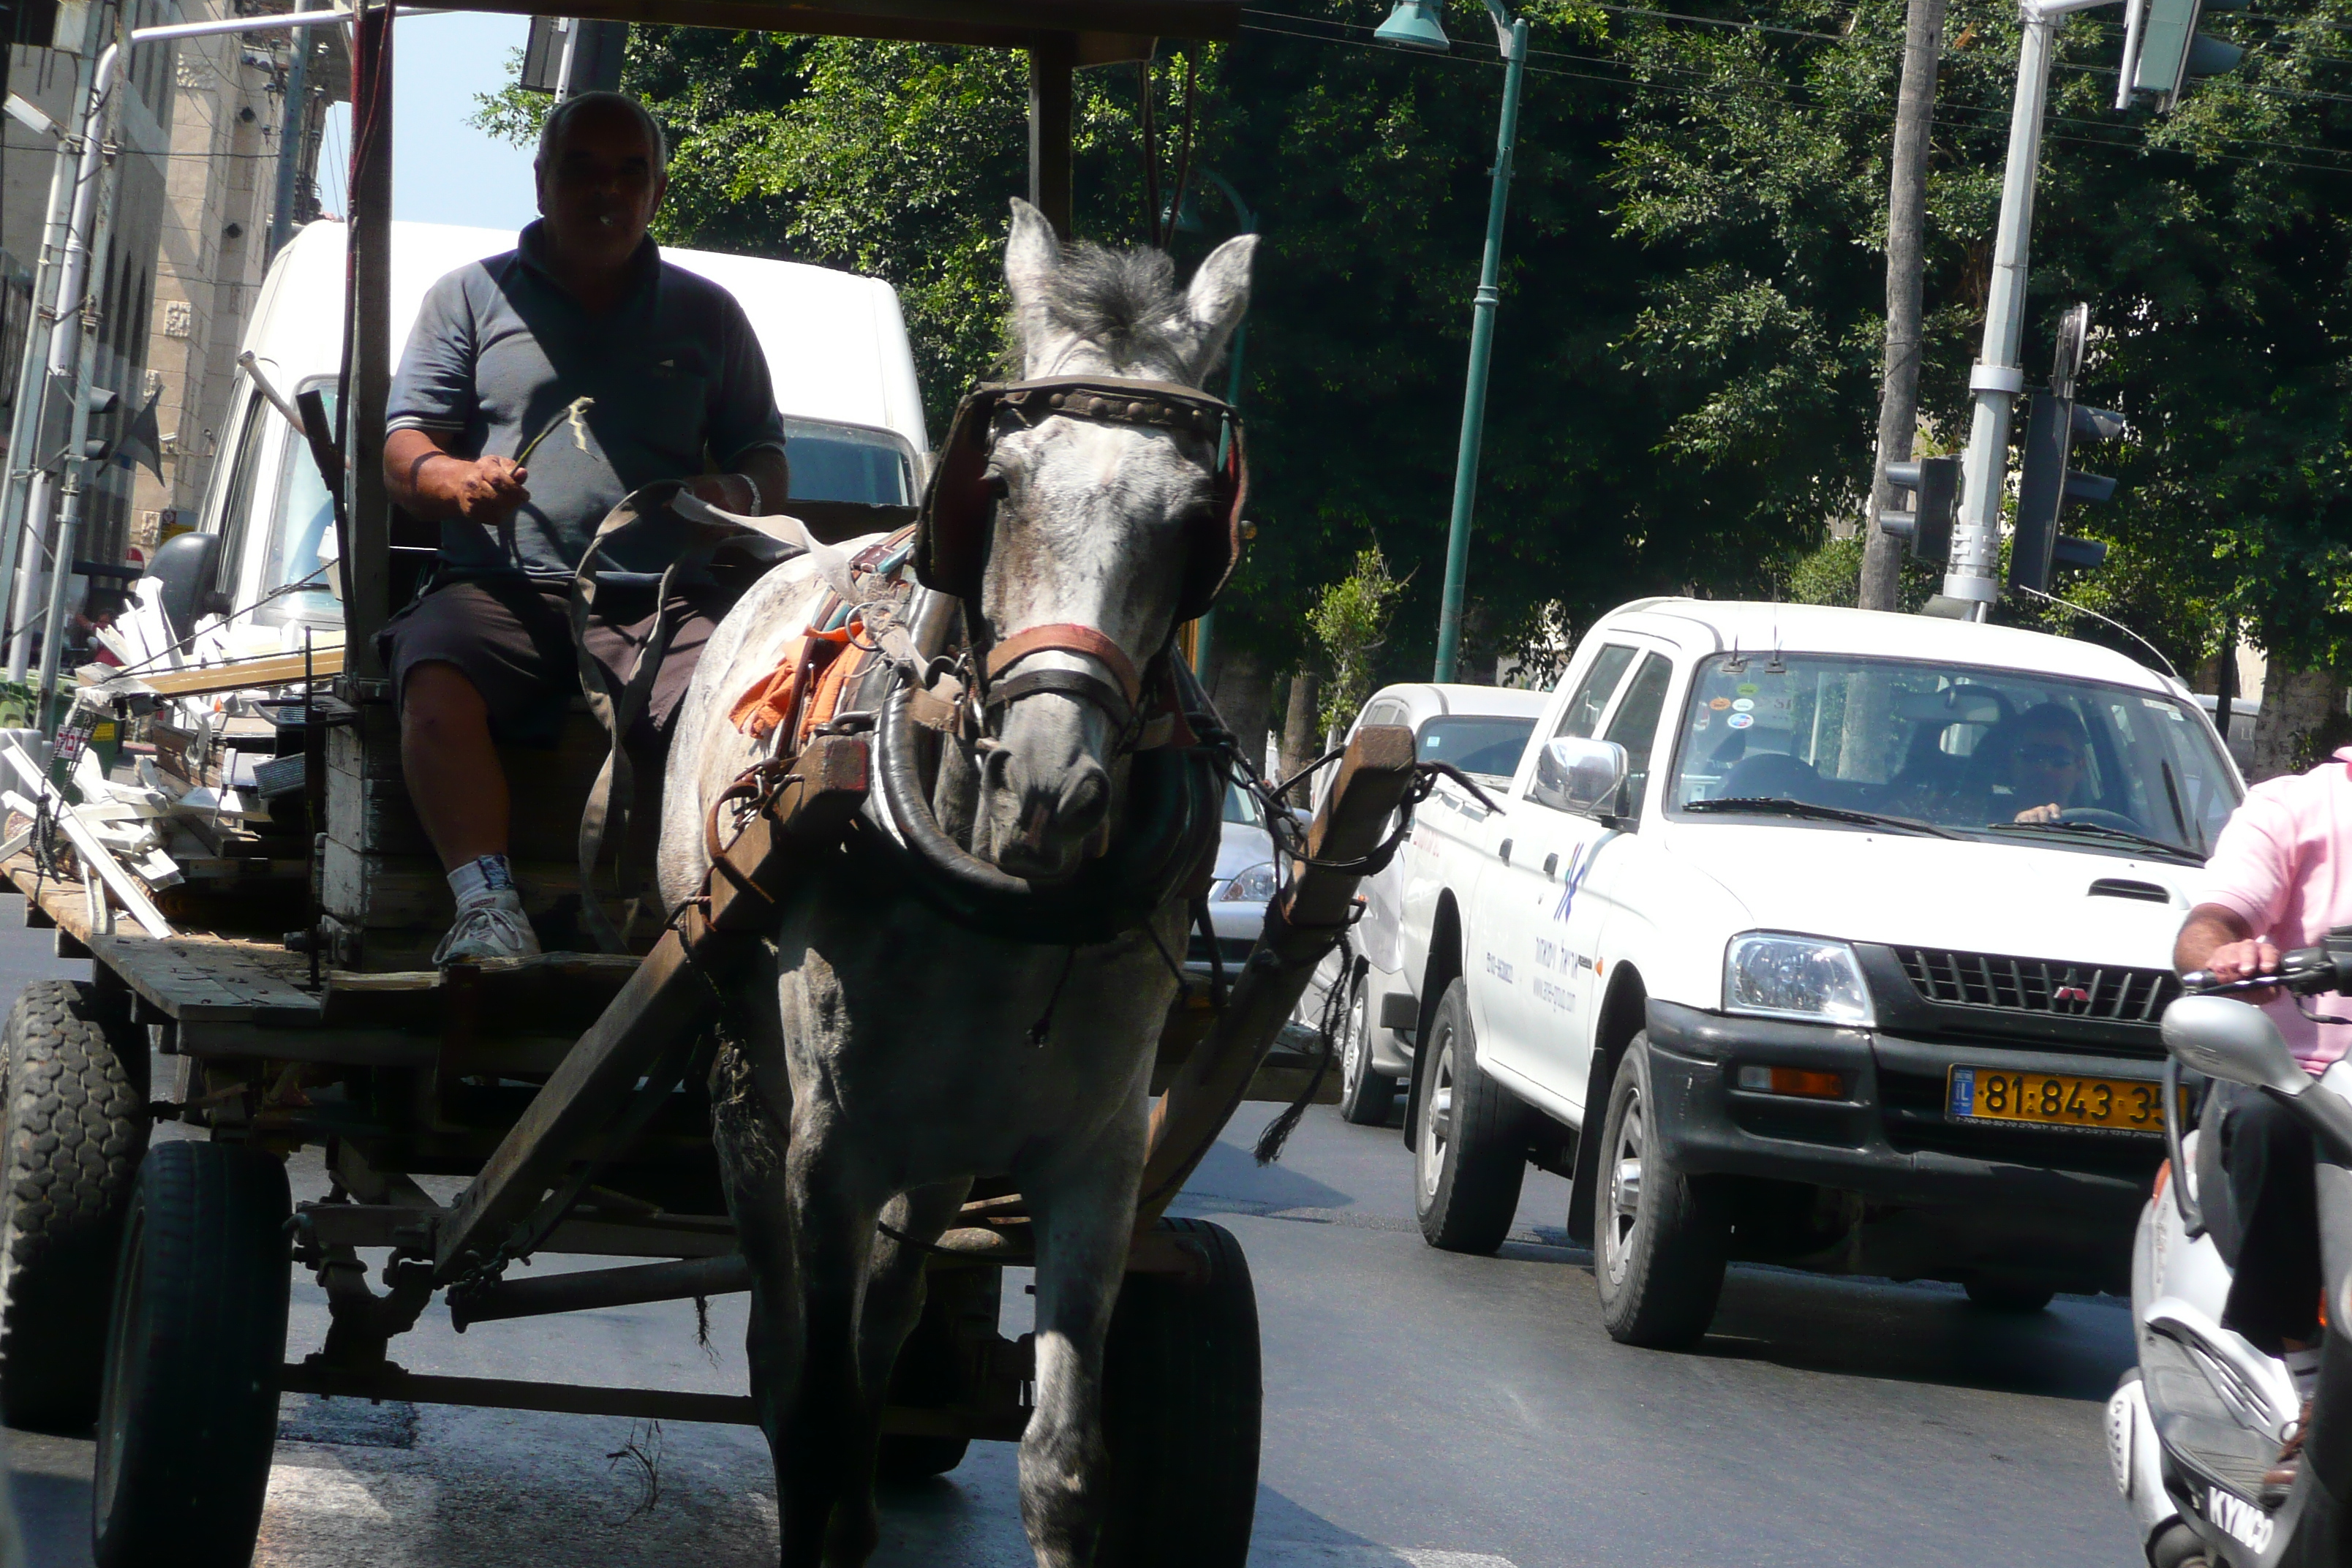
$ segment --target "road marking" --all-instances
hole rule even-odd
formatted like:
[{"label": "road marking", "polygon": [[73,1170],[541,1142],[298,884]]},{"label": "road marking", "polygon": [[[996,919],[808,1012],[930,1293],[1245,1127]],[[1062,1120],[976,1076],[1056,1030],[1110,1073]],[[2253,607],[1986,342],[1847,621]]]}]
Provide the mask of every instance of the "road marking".
[{"label": "road marking", "polygon": [[1250,1568],[1516,1568],[1508,1559],[1497,1555],[1423,1548],[1389,1548],[1368,1542],[1326,1543],[1286,1542],[1254,1542],[1250,1557]]}]

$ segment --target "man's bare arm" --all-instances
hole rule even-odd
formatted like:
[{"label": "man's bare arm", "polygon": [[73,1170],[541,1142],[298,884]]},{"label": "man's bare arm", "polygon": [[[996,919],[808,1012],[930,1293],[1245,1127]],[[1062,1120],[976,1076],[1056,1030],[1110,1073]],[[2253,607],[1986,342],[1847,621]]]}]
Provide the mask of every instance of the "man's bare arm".
[{"label": "man's bare arm", "polygon": [[384,480],[394,503],[412,516],[430,522],[454,518],[491,524],[502,521],[529,498],[526,469],[499,456],[470,460],[449,453],[445,438],[426,431],[410,428],[391,432],[384,444]]},{"label": "man's bare arm", "polygon": [[688,481],[687,489],[707,503],[742,515],[772,515],[783,510],[790,487],[789,468],[784,452],[772,447],[762,447],[745,454],[736,473],[701,476]]},{"label": "man's bare arm", "polygon": [[2255,940],[2247,924],[2234,910],[2210,902],[2194,907],[2177,939],[2174,960],[2177,972],[2184,973],[2201,969],[2210,972],[2219,980],[2231,981],[2274,972],[2280,961],[2280,950],[2270,942]]}]

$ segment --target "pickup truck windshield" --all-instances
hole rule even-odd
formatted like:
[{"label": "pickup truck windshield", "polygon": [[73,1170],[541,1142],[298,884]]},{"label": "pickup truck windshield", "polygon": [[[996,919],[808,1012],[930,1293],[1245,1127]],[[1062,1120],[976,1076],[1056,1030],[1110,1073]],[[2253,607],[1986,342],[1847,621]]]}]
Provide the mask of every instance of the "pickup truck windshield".
[{"label": "pickup truck windshield", "polygon": [[[2117,854],[2157,853],[2203,860],[2241,795],[2200,715],[2167,694],[2025,672],[1835,655],[1747,655],[1704,660],[1681,718],[1667,801],[1669,815],[1696,823],[1738,816],[1736,806],[1694,814],[1684,809],[1698,801],[1785,800],[1896,817],[2007,842],[2040,841]],[[1775,813],[1773,820],[1801,826],[1805,820]]]}]

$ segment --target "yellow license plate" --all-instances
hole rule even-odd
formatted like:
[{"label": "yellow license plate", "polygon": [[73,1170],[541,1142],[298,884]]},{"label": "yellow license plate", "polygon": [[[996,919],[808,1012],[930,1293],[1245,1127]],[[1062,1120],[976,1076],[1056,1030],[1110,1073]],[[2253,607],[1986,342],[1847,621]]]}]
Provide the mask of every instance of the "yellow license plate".
[{"label": "yellow license plate", "polygon": [[2094,1078],[1958,1066],[1948,1069],[1947,1110],[1951,1119],[2020,1122],[2105,1131],[2158,1133],[2163,1131],[2163,1089],[2160,1081]]}]

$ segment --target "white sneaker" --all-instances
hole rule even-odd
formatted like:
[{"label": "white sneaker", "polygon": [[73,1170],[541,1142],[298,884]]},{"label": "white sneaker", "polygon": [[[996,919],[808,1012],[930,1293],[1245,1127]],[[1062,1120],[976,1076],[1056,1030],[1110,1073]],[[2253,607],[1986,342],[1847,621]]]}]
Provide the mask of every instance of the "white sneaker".
[{"label": "white sneaker", "polygon": [[494,900],[460,910],[457,920],[434,952],[433,962],[437,968],[455,963],[537,955],[541,950],[517,893],[507,889],[494,896]]}]

